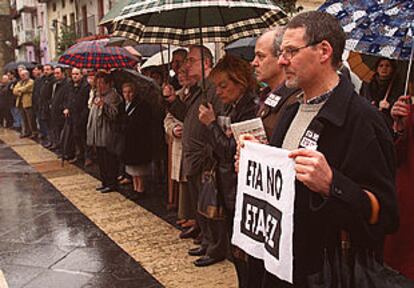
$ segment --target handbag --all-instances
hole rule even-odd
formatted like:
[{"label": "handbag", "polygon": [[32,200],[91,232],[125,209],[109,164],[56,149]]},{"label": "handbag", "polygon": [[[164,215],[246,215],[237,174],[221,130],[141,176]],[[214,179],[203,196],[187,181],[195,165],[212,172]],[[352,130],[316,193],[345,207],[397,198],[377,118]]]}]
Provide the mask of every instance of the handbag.
[{"label": "handbag", "polygon": [[216,220],[224,220],[225,218],[224,208],[222,204],[223,202],[220,197],[217,187],[216,178],[216,161],[210,170],[204,171],[202,174],[201,184],[201,188],[198,199],[198,207],[197,209],[199,213],[209,219]]},{"label": "handbag", "polygon": [[378,261],[373,251],[369,249],[352,247],[348,234],[343,231],[341,237],[341,245],[334,251],[329,251],[325,249],[323,266],[321,272],[308,276],[308,287],[311,288],[414,288],[414,282],[396,271],[386,266]]}]

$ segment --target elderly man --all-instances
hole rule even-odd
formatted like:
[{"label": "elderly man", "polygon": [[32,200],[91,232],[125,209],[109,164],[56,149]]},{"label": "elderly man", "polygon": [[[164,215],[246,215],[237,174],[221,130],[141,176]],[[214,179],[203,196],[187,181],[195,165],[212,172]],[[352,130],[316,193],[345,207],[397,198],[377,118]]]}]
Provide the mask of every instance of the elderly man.
[{"label": "elderly man", "polygon": [[300,93],[300,89],[296,88],[288,88],[284,85],[285,77],[282,67],[278,63],[279,53],[284,29],[280,27],[264,32],[256,41],[255,52],[255,57],[251,64],[255,70],[257,80],[267,84],[269,86],[263,91],[264,97],[261,97],[262,102],[259,109],[258,114],[262,119],[268,139],[270,138],[274,128],[277,124],[286,107],[296,101],[296,96]]},{"label": "elderly man", "polygon": [[170,84],[174,87],[175,90],[180,90],[181,86],[178,80],[178,73],[181,66],[184,65],[185,60],[187,56],[187,51],[184,49],[178,49],[173,52],[172,57],[173,55],[171,62],[171,67],[175,74],[174,77],[170,78],[169,80]]},{"label": "elderly man", "polygon": [[[293,246],[294,262],[293,286],[266,272],[262,279],[249,278],[251,287],[308,287],[309,276],[322,272],[326,248],[338,252],[342,231],[347,230],[355,246],[378,250],[383,241],[385,234],[394,231],[398,224],[398,218],[394,182],[394,158],[392,138],[383,119],[372,107],[354,92],[352,83],[345,77],[338,75],[337,70],[340,64],[345,42],[345,35],[337,20],[331,15],[314,11],[296,15],[288,25],[282,41],[279,63],[283,68],[286,79],[286,86],[303,89],[304,93],[301,101],[288,107],[274,132],[270,142],[271,145],[291,150],[289,157],[295,160],[296,182]],[[305,139],[310,134],[314,136],[310,139]]]},{"label": "elderly man", "polygon": [[32,108],[32,97],[34,82],[30,77],[30,71],[22,69],[19,75],[21,80],[17,82],[13,89],[13,93],[16,97],[16,106],[19,110],[21,115],[22,121],[22,132],[21,137],[28,137],[35,138],[37,135],[37,127],[35,122],[33,113]]},{"label": "elderly man", "polygon": [[[207,144],[208,128],[200,122],[198,118],[200,105],[205,101],[211,103],[215,111],[219,113],[223,110],[223,105],[216,96],[214,87],[209,81],[205,80],[206,88],[204,95],[202,89],[202,66],[204,69],[204,74],[207,78],[212,68],[213,62],[212,54],[209,49],[203,46],[192,46],[189,51],[185,64],[188,71],[188,77],[199,82],[190,88],[190,95],[186,98],[185,103],[176,97],[174,89],[169,85],[165,86],[163,93],[168,103],[168,109],[172,115],[184,123],[184,128],[182,137],[183,151],[183,164],[184,174],[188,180],[188,189],[192,197],[192,203],[193,207],[197,207],[199,193],[201,189],[201,178],[202,174],[209,162],[212,154]],[[189,254],[193,256],[202,256],[193,263],[197,266],[208,266],[224,259],[226,255],[226,247],[227,247],[224,221],[211,221],[197,212],[197,223],[201,230],[203,236],[201,247],[194,248],[189,250]],[[182,238],[192,237],[197,235],[198,230],[195,226],[181,235]],[[204,66],[201,64],[202,56],[202,52],[204,56]]]},{"label": "elderly man", "polygon": [[93,98],[87,126],[87,144],[90,146],[95,146],[97,150],[97,155],[102,185],[95,189],[103,193],[115,192],[117,188],[117,179],[119,167],[119,163],[116,153],[109,148],[113,141],[120,140],[113,137],[117,135],[115,130],[118,126],[115,125],[120,113],[125,109],[122,106],[123,102],[121,97],[113,87],[113,80],[111,75],[105,72],[98,72],[95,77],[96,83],[96,93]]},{"label": "elderly man", "polygon": [[[90,90],[90,87],[86,79],[81,75],[81,70],[73,67],[71,75],[72,80],[70,84],[70,90],[65,96],[63,113],[65,117],[70,117],[73,130],[75,148],[78,152],[77,156],[73,155],[69,155],[70,161],[68,162],[75,162],[77,161],[84,162],[85,158],[86,142],[86,129],[89,111],[88,106],[88,102]],[[75,151],[69,152],[73,154]]]}]

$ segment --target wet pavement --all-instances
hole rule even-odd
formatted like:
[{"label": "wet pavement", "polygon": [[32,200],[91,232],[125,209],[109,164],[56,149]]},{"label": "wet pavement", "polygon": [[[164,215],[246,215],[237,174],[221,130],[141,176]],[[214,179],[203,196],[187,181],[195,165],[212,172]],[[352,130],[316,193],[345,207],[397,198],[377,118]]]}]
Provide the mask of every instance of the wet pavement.
[{"label": "wet pavement", "polygon": [[23,160],[4,143],[0,143],[0,268],[3,272],[10,288],[27,287],[141,287],[164,287],[88,219],[33,168]]},{"label": "wet pavement", "polygon": [[196,268],[192,263],[195,259],[187,254],[188,249],[194,247],[191,240],[182,240],[177,237],[179,231],[174,225],[176,213],[166,209],[166,189],[165,184],[150,183],[148,187],[149,196],[143,200],[135,197],[129,186],[124,186],[119,193],[100,194],[94,190],[98,183],[96,166],[85,169],[66,163],[63,168],[56,155],[32,140],[19,138],[14,131],[0,129],[0,166],[0,277],[2,269],[10,288],[19,287],[188,287],[206,288],[213,287],[237,287],[237,282],[233,266],[227,261],[203,268]]}]

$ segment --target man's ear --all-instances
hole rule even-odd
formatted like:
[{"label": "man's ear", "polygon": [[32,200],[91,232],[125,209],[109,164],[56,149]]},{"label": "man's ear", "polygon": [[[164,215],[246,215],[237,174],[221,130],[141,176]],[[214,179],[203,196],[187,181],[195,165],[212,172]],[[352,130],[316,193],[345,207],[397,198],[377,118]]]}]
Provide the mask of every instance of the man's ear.
[{"label": "man's ear", "polygon": [[319,43],[320,59],[321,63],[324,63],[328,61],[332,58],[333,50],[333,49],[331,45],[328,41],[324,40]]}]

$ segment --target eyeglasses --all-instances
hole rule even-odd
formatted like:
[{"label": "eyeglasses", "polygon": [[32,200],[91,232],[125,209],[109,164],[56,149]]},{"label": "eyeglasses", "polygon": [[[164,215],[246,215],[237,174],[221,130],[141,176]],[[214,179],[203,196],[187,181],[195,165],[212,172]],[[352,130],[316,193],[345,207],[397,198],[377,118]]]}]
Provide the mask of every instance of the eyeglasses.
[{"label": "eyeglasses", "polygon": [[279,57],[283,57],[285,60],[289,61],[300,52],[300,50],[319,44],[321,42],[318,42],[314,43],[309,43],[306,45],[301,47],[293,48],[289,48],[281,49],[279,52]]}]

